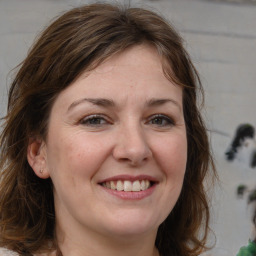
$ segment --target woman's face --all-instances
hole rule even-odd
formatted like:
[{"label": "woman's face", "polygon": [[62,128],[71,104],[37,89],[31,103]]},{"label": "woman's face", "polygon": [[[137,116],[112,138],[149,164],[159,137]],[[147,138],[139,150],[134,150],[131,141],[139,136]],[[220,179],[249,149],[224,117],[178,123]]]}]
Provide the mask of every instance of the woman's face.
[{"label": "woman's face", "polygon": [[178,86],[172,84],[163,74],[161,60],[154,48],[144,45],[140,45],[129,49],[124,52],[109,59],[92,71],[83,74],[72,84],[59,94],[52,108],[50,116],[47,140],[42,151],[45,159],[44,172],[49,174],[54,186],[54,193],[57,221],[57,226],[65,233],[85,232],[110,236],[120,236],[150,234],[156,234],[158,228],[172,210],[179,196],[182,186],[185,172],[187,156],[187,142],[182,103],[182,89]]}]

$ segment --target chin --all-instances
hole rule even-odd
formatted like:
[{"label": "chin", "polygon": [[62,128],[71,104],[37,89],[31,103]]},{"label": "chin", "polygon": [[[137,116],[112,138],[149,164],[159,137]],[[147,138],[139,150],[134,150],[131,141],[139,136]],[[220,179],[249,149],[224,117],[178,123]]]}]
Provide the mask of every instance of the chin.
[{"label": "chin", "polygon": [[128,227],[124,226],[119,228],[111,229],[112,230],[107,232],[107,235],[112,234],[112,237],[116,237],[116,238],[121,240],[126,239],[124,240],[131,239],[138,239],[138,237],[140,238],[144,235],[155,235],[157,232],[158,227],[155,228],[151,227]]},{"label": "chin", "polygon": [[161,223],[159,223],[159,219],[148,216],[144,213],[145,214],[136,214],[132,213],[134,214],[129,214],[129,216],[119,216],[121,217],[115,219],[112,223],[113,223],[112,227],[109,226],[105,228],[108,229],[107,233],[111,233],[115,234],[120,237],[133,236],[151,233],[156,233],[158,228]]}]

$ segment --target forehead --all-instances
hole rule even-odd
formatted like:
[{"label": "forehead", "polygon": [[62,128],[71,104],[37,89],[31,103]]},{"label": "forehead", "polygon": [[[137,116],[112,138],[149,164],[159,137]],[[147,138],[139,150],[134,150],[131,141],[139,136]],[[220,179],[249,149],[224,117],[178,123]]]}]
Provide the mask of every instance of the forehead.
[{"label": "forehead", "polygon": [[129,48],[119,53],[115,54],[106,60],[93,70],[95,71],[93,72],[106,72],[110,70],[109,68],[111,67],[113,68],[119,66],[139,66],[139,64],[144,64],[140,67],[142,68],[146,65],[159,70],[162,69],[162,63],[161,58],[156,48],[155,47],[148,44],[139,44],[141,45],[136,45]]},{"label": "forehead", "polygon": [[156,97],[164,98],[168,95],[172,95],[181,101],[181,89],[178,85],[174,85],[171,81],[167,79],[163,71],[162,59],[155,48],[153,46],[145,45],[139,45],[130,48],[109,58],[92,70],[85,72],[60,94],[61,98],[66,101],[74,100],[78,97],[86,96],[87,97],[98,97],[103,98],[108,97],[119,100],[123,100],[131,97],[139,99]]},{"label": "forehead", "polygon": [[[139,79],[140,74],[146,74],[143,78],[145,81],[156,80],[156,79],[163,80],[168,83],[174,84],[172,77],[172,72],[171,68],[166,59],[158,53],[157,49],[153,46],[148,44],[141,44],[130,47],[119,53],[113,55],[108,58],[101,63],[95,68],[89,71],[83,73],[77,80],[81,80],[87,78],[88,80],[96,78],[99,79],[110,80],[127,79],[127,81],[131,81],[131,85],[136,79]],[[166,71],[168,74],[168,79],[166,76]],[[131,72],[135,75],[130,76]]]}]

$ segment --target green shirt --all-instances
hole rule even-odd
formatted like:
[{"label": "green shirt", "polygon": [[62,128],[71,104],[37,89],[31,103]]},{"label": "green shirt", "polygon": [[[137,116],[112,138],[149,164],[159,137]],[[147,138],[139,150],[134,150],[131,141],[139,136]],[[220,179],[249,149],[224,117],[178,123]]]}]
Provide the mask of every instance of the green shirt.
[{"label": "green shirt", "polygon": [[249,241],[248,245],[246,246],[241,247],[237,255],[235,256],[256,256],[256,243]]}]

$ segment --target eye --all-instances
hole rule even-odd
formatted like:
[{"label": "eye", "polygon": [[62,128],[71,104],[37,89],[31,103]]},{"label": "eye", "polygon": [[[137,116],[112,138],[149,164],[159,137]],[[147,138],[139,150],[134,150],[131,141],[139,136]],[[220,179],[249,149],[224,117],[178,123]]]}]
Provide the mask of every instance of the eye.
[{"label": "eye", "polygon": [[80,124],[88,126],[100,126],[104,125],[109,124],[109,120],[108,122],[105,117],[101,115],[90,115],[84,118],[80,121]]},{"label": "eye", "polygon": [[174,121],[169,117],[165,115],[161,114],[156,114],[158,115],[153,115],[150,119],[148,123],[153,125],[156,126],[164,127],[168,126],[172,126],[174,125]]}]

